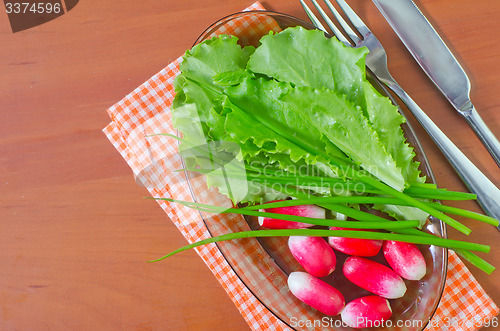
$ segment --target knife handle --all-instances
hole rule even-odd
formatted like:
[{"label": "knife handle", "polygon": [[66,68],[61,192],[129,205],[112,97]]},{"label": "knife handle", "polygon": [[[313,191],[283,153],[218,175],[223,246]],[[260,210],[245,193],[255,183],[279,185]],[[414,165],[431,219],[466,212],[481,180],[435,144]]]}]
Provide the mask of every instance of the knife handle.
[{"label": "knife handle", "polygon": [[500,166],[500,143],[493,133],[491,131],[484,122],[476,110],[472,103],[468,109],[461,112],[462,114],[476,133],[483,143],[494,159],[498,166]]},{"label": "knife handle", "polygon": [[478,169],[438,127],[413,100],[395,81],[383,80],[386,85],[406,104],[408,108],[440,149],[458,174],[470,190],[477,195],[478,202],[486,213],[500,221],[500,190]]}]

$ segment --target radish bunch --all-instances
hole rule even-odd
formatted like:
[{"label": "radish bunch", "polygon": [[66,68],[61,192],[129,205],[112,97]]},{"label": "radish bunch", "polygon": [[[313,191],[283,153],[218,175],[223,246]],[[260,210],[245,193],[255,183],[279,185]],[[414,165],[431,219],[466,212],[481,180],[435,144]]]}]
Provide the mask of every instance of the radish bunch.
[{"label": "radish bunch", "polygon": [[[288,242],[289,250],[305,271],[297,271],[290,273],[288,280],[288,287],[292,294],[306,304],[329,316],[341,315],[342,322],[351,327],[358,328],[368,327],[390,318],[393,313],[388,299],[397,299],[403,297],[407,289],[404,279],[409,280],[419,280],[426,274],[426,264],[422,254],[415,244],[395,241],[387,241],[351,238],[329,237],[327,241],[323,237],[291,236]],[[350,282],[374,294],[355,299],[345,304],[345,298],[339,290],[319,278],[329,276],[335,269],[337,260],[335,250],[350,255],[344,262],[342,270],[344,275]],[[297,215],[314,218],[325,218],[325,210],[315,205],[304,205],[265,209],[261,211],[290,215]],[[303,228],[306,224],[276,219],[268,217],[259,219],[259,224],[264,227],[288,229]],[[390,268],[369,258],[378,254],[381,250]],[[333,227],[330,230],[356,230]]]}]

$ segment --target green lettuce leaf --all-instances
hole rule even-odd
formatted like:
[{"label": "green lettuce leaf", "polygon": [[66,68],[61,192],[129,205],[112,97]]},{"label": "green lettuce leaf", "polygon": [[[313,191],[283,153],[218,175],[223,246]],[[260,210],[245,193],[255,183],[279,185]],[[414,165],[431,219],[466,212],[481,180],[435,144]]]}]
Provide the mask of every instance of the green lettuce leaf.
[{"label": "green lettuce leaf", "polygon": [[425,182],[425,177],[420,177],[419,162],[414,161],[415,154],[413,149],[406,141],[401,125],[405,123],[405,119],[399,112],[397,107],[393,105],[389,98],[383,96],[368,82],[364,82],[363,89],[367,104],[366,113],[369,120],[377,134],[381,142],[385,147],[387,151],[394,159],[397,165],[402,171],[403,176],[407,184],[418,182]]},{"label": "green lettuce leaf", "polygon": [[[391,186],[399,190],[404,189],[404,181],[401,171],[379,141],[369,122],[363,115],[360,109],[333,91],[325,89],[320,90],[303,87],[292,88],[289,84],[272,80],[248,78],[238,85],[227,88],[225,93],[228,97],[238,108],[227,115],[226,127],[245,135],[261,133],[250,129],[254,125],[263,126],[275,132],[271,137],[282,137],[289,141],[281,144],[288,146],[292,143],[301,149],[296,148],[290,149],[290,156],[293,162],[300,159],[296,156],[304,157],[306,161],[315,156],[314,162],[319,156],[326,160],[344,157],[339,149],[364,168]],[[258,139],[253,136],[254,141],[258,146],[262,146],[262,139],[269,141],[270,137],[266,133]],[[252,118],[250,123],[241,123],[241,110]],[[360,148],[368,142],[371,148]],[[277,149],[280,144],[279,140],[275,140]],[[229,119],[238,119],[237,124]],[[304,156],[303,151],[311,153]]]},{"label": "green lettuce leaf", "polygon": [[173,109],[177,108],[189,103],[194,103],[198,112],[198,117],[202,125],[202,129],[206,136],[216,140],[223,140],[224,133],[221,131],[224,119],[220,116],[222,112],[221,87],[214,82],[212,77],[222,73],[243,71],[245,69],[250,55],[254,52],[254,48],[250,46],[243,48],[237,44],[238,38],[226,35],[221,35],[194,46],[191,50],[187,50],[180,65],[181,74],[177,76],[174,85],[176,93],[173,104]]},{"label": "green lettuce leaf", "polygon": [[[293,161],[297,161],[302,158],[310,164],[315,164],[319,155],[325,160],[332,158],[347,159],[343,152],[323,134],[310,122],[309,118],[290,109],[281,99],[292,90],[291,84],[260,78],[256,78],[249,76],[238,85],[228,87],[225,92],[231,102],[250,115],[255,122],[262,124],[274,132],[273,136],[260,135],[260,140],[253,139],[260,147],[264,142],[271,141],[275,141],[274,136],[283,137],[289,142],[300,148],[290,150],[290,157]],[[229,129],[230,121],[230,116],[235,114],[228,115],[226,125]],[[276,146],[280,152],[283,148]]]},{"label": "green lettuce leaf", "polygon": [[375,89],[366,79],[365,58],[368,52],[366,48],[353,49],[344,45],[334,38],[327,39],[321,31],[315,30],[307,30],[300,27],[287,29],[282,32],[265,36],[261,40],[261,44],[250,57],[247,67],[251,71],[299,86],[307,86],[315,88],[326,88],[344,94],[348,100],[361,107],[362,112],[371,124],[379,140],[401,170],[407,187],[408,183],[425,181],[418,170],[419,163],[412,160],[415,155],[412,148],[408,145],[401,129],[401,125],[405,120],[388,98],[381,95]]},{"label": "green lettuce leaf", "polygon": [[304,87],[292,89],[282,100],[300,116],[309,118],[316,128],[353,160],[367,171],[371,173],[385,183],[401,192],[404,188],[405,184],[400,168],[398,168],[393,159],[386,151],[369,122],[362,114],[361,110],[345,99],[332,91],[325,89],[321,90]]},{"label": "green lettuce leaf", "polygon": [[[225,195],[235,203],[244,202],[264,202],[273,200],[286,198],[285,194],[248,179],[246,175],[245,164],[241,155],[241,150],[239,144],[222,141],[210,141],[205,135],[198,117],[198,111],[195,104],[190,103],[174,109],[172,120],[175,127],[183,133],[183,137],[182,142],[179,147],[179,153],[183,157],[187,169],[195,172],[202,168],[202,173],[206,176],[207,186],[218,188],[219,192]],[[266,160],[260,160],[260,162],[269,162]],[[232,175],[227,175],[228,171]]]},{"label": "green lettuce leaf", "polygon": [[307,30],[301,27],[293,27],[276,34],[270,34],[261,38],[261,44],[255,51],[248,62],[247,68],[253,72],[269,76],[281,81],[288,82],[298,86],[307,86],[315,88],[327,88],[345,94],[348,100],[358,105],[364,105],[364,99],[361,87],[365,78],[365,58],[368,51],[367,47],[357,48],[351,48],[344,45],[334,38],[329,39],[319,30]]},{"label": "green lettuce leaf", "polygon": [[420,226],[424,225],[429,215],[428,213],[417,208],[408,206],[392,205],[388,205],[376,204],[372,206],[373,209],[382,211],[394,218],[398,220],[417,220],[420,222]]},{"label": "green lettuce leaf", "polygon": [[243,48],[237,44],[238,38],[233,36],[221,35],[194,46],[191,50],[187,50],[180,65],[181,72],[184,76],[197,82],[209,86],[213,84],[213,76],[222,73],[242,70],[246,68],[250,55],[254,52],[255,48],[251,46]]},{"label": "green lettuce leaf", "polygon": [[[239,47],[237,38],[222,35],[200,44],[187,51],[181,64],[181,73],[175,81],[176,95],[172,109],[174,124],[187,138],[199,143],[203,135],[206,141],[236,143],[240,148],[236,152],[218,145],[219,151],[247,164],[272,165],[290,172],[296,171],[297,167],[305,167],[327,176],[338,176],[336,164],[350,164],[354,167],[361,166],[387,184],[401,191],[410,183],[421,181],[413,150],[406,142],[401,127],[404,119],[389,99],[380,95],[365,78],[365,48],[355,49],[346,47],[334,39],[327,39],[321,31],[309,31],[299,27],[263,37],[259,48]],[[208,183],[217,187],[234,201],[260,202],[282,197],[282,193],[252,182],[237,182],[243,189],[234,191],[223,175],[213,172],[207,176]],[[382,210],[396,216],[418,216],[412,210],[391,206],[377,206]],[[202,157],[191,163],[199,167],[209,166]],[[188,127],[191,120],[198,122],[195,134]],[[323,190],[315,190],[321,195],[330,193]]]}]

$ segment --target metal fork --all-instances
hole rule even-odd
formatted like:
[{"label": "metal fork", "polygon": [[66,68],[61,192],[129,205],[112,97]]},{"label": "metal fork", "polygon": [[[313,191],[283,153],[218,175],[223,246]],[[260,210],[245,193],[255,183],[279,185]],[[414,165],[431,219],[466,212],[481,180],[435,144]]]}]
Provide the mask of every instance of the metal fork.
[{"label": "metal fork", "polygon": [[[345,15],[356,29],[357,33],[352,29],[329,0],[323,0],[330,11],[343,29],[344,33],[340,31],[316,0],[311,0],[323,19],[336,37],[347,46],[354,47],[361,47],[366,46],[370,51],[366,58],[366,66],[374,73],[377,78],[391,89],[405,104],[443,153],[470,190],[477,195],[477,200],[485,212],[491,216],[500,220],[500,190],[466,157],[409,96],[388,72],[386,51],[375,36],[344,0],[335,0]],[[325,32],[330,33],[303,0],[299,1],[315,27]]]}]

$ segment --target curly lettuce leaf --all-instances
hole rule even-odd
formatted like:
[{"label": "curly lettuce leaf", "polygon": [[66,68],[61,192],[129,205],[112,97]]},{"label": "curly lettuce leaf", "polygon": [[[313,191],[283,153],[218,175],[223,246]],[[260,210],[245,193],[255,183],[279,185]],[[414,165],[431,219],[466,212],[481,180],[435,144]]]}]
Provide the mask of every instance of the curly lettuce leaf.
[{"label": "curly lettuce leaf", "polygon": [[[404,186],[404,180],[401,171],[379,141],[378,137],[368,121],[363,115],[360,109],[333,91],[325,89],[315,89],[304,87],[298,87],[292,88],[289,84],[272,80],[248,78],[240,84],[227,88],[225,93],[231,101],[252,118],[252,122],[261,124],[275,132],[273,136],[283,137],[288,141],[302,149],[290,149],[291,159],[295,161],[300,160],[296,156],[304,157],[302,150],[308,151],[307,160],[311,157],[323,157],[327,160],[333,157],[342,158],[343,156],[339,149],[365,169],[396,189],[403,190]],[[239,122],[241,115],[237,110],[227,115],[226,128],[240,132],[236,127],[240,128],[243,135],[255,134],[257,130],[250,130],[252,123],[233,123],[229,120],[236,116]],[[369,142],[371,148],[359,148]],[[269,141],[269,136],[263,135],[264,140]],[[256,141],[258,146],[263,141]]]},{"label": "curly lettuce leaf", "polygon": [[[279,136],[269,127],[257,121],[247,112],[243,112],[232,104],[224,94],[223,87],[227,85],[236,84],[250,73],[244,71],[250,54],[254,51],[252,47],[241,48],[237,43],[237,37],[221,36],[198,45],[191,50],[186,52],[180,67],[182,72],[175,81],[176,95],[173,106],[173,114],[175,127],[183,132],[185,137],[194,134],[189,126],[196,120],[207,140],[212,141],[226,141],[235,142],[241,145],[241,151],[244,158],[255,161],[257,154],[263,163],[277,163],[286,168],[294,167],[300,160],[306,160],[310,163],[316,163],[316,158],[312,155]],[[221,185],[221,190],[224,191],[224,180],[216,177],[211,174],[208,179],[208,183],[216,186]],[[276,192],[271,192],[264,188],[265,196],[276,196]],[[185,112],[189,109],[197,109],[197,114]],[[238,201],[244,201],[251,198],[238,196]],[[198,164],[204,163],[201,159],[197,159]],[[181,108],[191,104],[195,107]]]},{"label": "curly lettuce leaf", "polygon": [[412,148],[408,145],[401,129],[401,125],[405,120],[388,98],[381,95],[375,89],[366,79],[365,58],[368,52],[366,48],[353,49],[344,45],[334,38],[327,39],[321,31],[315,30],[307,30],[300,27],[295,27],[276,34],[265,35],[261,40],[261,44],[250,57],[247,67],[251,71],[299,86],[306,86],[316,88],[325,88],[344,94],[346,99],[361,107],[362,112],[369,121],[380,141],[402,171],[406,184],[426,181],[420,175],[418,162],[412,161],[415,155]]},{"label": "curly lettuce leaf", "polygon": [[226,35],[221,35],[194,46],[191,50],[187,50],[180,65],[181,74],[177,76],[174,85],[176,93],[173,104],[173,109],[177,108],[190,103],[195,104],[198,111],[198,116],[201,122],[203,131],[207,137],[210,137],[215,140],[222,140],[223,133],[221,129],[223,125],[224,118],[220,116],[222,112],[221,87],[214,82],[212,77],[222,73],[233,72],[237,72],[245,69],[250,55],[255,51],[254,47],[249,46],[243,48],[237,44],[238,38]]},{"label": "curly lettuce leaf", "polygon": [[[229,97],[224,99],[224,107],[232,110],[226,114],[225,126],[228,133],[225,139],[231,141],[239,143],[242,148],[243,156],[250,157],[259,153],[263,152],[267,155],[277,154],[285,157],[281,159],[281,166],[285,167],[292,166],[299,161],[302,160],[309,164],[313,164],[317,162],[317,156],[311,153],[287,138],[277,133],[275,128],[267,123],[261,121],[254,116],[253,111],[253,105],[249,104],[243,107],[239,107],[232,102]],[[259,149],[256,154],[255,146]],[[249,148],[252,153],[247,152]]]},{"label": "curly lettuce leaf", "polygon": [[221,35],[194,46],[191,50],[187,50],[180,65],[181,72],[184,76],[201,84],[213,85],[213,76],[221,73],[241,70],[246,68],[250,56],[256,48],[249,46],[243,48],[237,43],[238,39],[237,37],[225,35]]},{"label": "curly lettuce leaf", "polygon": [[218,188],[219,192],[225,195],[235,203],[244,202],[262,202],[286,198],[285,194],[248,179],[246,175],[245,165],[242,159],[240,146],[235,143],[220,141],[211,141],[204,135],[195,104],[191,103],[175,109],[173,113],[172,121],[175,127],[183,133],[182,143],[179,147],[179,152],[185,161],[186,168],[191,171],[197,172],[199,171],[205,175],[208,187],[214,187]]},{"label": "curly lettuce leaf", "polygon": [[369,122],[362,114],[361,110],[341,96],[330,90],[325,89],[321,90],[304,87],[299,87],[290,91],[283,99],[287,106],[301,116],[310,120],[316,128],[353,160],[382,181],[401,192],[404,188],[405,182],[400,169],[391,156],[386,151]]},{"label": "curly lettuce leaf", "polygon": [[[307,31],[301,28],[290,28],[278,34],[265,36],[257,49],[239,47],[235,37],[221,36],[203,43],[186,52],[175,86],[177,92],[172,111],[187,104],[193,104],[197,110],[201,128],[207,140],[235,142],[240,146],[241,152],[235,157],[248,163],[253,162],[276,165],[280,168],[290,170],[297,166],[320,167],[327,176],[336,175],[328,165],[336,158],[346,160],[346,156],[392,187],[401,190],[409,183],[422,180],[418,171],[418,164],[413,159],[413,150],[406,142],[400,126],[404,119],[386,97],[382,97],[365,78],[365,64],[366,48],[354,49],[346,47],[334,39],[327,39],[320,31]],[[263,195],[237,196],[241,199],[267,201],[266,196],[277,196],[277,192],[264,192]],[[397,208],[379,206],[387,212],[399,214],[406,212]],[[212,178],[208,181],[216,186],[225,184]]]},{"label": "curly lettuce leaf", "polygon": [[405,123],[405,119],[399,112],[397,107],[393,105],[389,98],[383,96],[368,82],[364,82],[363,87],[364,95],[366,99],[367,109],[366,108],[367,117],[375,130],[381,142],[387,151],[394,159],[397,165],[401,170],[406,183],[410,184],[416,182],[425,182],[425,177],[420,177],[419,162],[414,161],[415,154],[414,150],[406,141],[401,125]]},{"label": "curly lettuce leaf", "polygon": [[[263,140],[256,141],[257,145],[261,145],[267,141],[274,141],[274,136],[279,136],[284,138],[295,145],[300,147],[300,151],[308,151],[307,155],[303,153],[297,154],[294,149],[290,150],[290,156],[293,161],[297,161],[303,157],[310,165],[316,163],[318,156],[322,157],[327,160],[332,157],[347,160],[344,153],[312,124],[308,117],[291,110],[281,99],[293,89],[290,84],[261,78],[256,78],[249,76],[238,85],[228,87],[224,92],[233,103],[252,117],[255,122],[261,123],[275,132],[273,137],[266,136],[262,136]],[[225,126],[230,125],[229,116]],[[283,147],[279,149],[283,152]]]},{"label": "curly lettuce leaf", "polygon": [[367,47],[357,48],[351,48],[344,45],[334,38],[329,39],[319,30],[307,30],[301,27],[293,27],[276,34],[270,34],[261,38],[261,44],[250,57],[247,68],[253,72],[269,76],[281,81],[288,82],[298,86],[307,86],[315,88],[326,88],[345,94],[348,100],[359,105],[363,105],[365,101],[362,92],[361,87],[365,78],[365,58],[368,51]]},{"label": "curly lettuce leaf", "polygon": [[417,220],[420,222],[420,226],[424,225],[429,215],[427,212],[421,210],[421,209],[409,206],[391,205],[376,204],[371,207],[376,210],[379,210],[398,220]]}]

